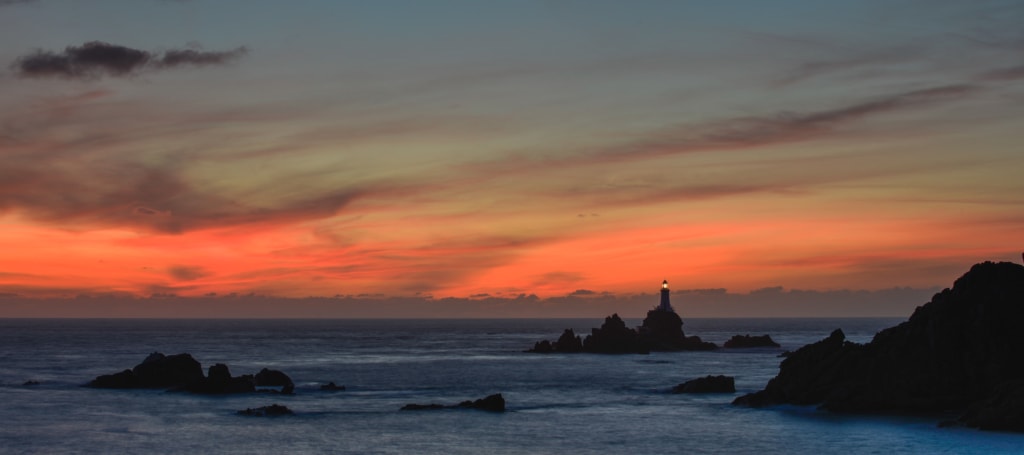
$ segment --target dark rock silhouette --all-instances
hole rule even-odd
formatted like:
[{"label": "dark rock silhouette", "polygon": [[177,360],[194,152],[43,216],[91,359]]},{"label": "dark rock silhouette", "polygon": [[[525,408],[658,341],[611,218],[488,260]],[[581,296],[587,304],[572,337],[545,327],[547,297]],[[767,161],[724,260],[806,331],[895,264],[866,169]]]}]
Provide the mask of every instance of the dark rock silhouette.
[{"label": "dark rock silhouette", "polygon": [[500,393],[491,395],[484,398],[471,401],[467,400],[460,403],[457,407],[477,409],[494,412],[504,412],[506,404],[503,397]]},{"label": "dark rock silhouette", "polygon": [[722,375],[715,376],[708,376],[690,380],[676,386],[670,391],[673,393],[733,393],[736,392],[734,378]]},{"label": "dark rock silhouette", "polygon": [[575,334],[572,329],[566,329],[555,343],[544,340],[536,343],[533,349],[526,352],[545,353],[550,353],[559,352],[570,353],[583,352],[583,343],[581,338]]},{"label": "dark rock silhouette", "polygon": [[443,409],[455,407],[456,406],[449,406],[438,404],[406,404],[399,410],[406,411],[429,410]]},{"label": "dark rock silhouette", "polygon": [[628,353],[648,353],[649,349],[641,343],[639,335],[636,331],[627,327],[624,322],[617,314],[607,317],[601,327],[592,329],[592,333],[583,340],[583,349],[587,352],[609,353],[613,354]]},{"label": "dark rock silhouette", "polygon": [[38,381],[34,380],[28,380],[23,383],[22,386],[28,387],[41,385],[42,384]]},{"label": "dark rock silhouette", "polygon": [[544,340],[535,344],[534,348],[526,351],[536,353],[575,353],[580,352],[614,354],[644,354],[654,351],[711,350],[718,348],[714,343],[705,342],[696,336],[686,337],[682,329],[683,322],[675,312],[670,310],[655,309],[648,312],[641,326],[635,329],[627,327],[624,321],[616,314],[606,317],[601,327],[592,329],[591,334],[581,341],[571,329],[566,329],[558,340],[554,343]]},{"label": "dark rock silhouette", "polygon": [[294,412],[285,406],[276,404],[271,404],[273,405],[256,408],[248,408],[244,410],[237,411],[237,414],[246,416],[267,417],[271,417],[289,415],[294,415]]},{"label": "dark rock silhouette", "polygon": [[781,404],[818,405],[827,410],[847,412],[922,413],[957,412],[964,425],[986,429],[1024,432],[1024,339],[1019,332],[1024,315],[1024,265],[986,262],[974,266],[948,289],[936,294],[929,303],[917,308],[907,321],[879,332],[867,345],[848,342],[841,330],[836,330],[827,338],[794,351],[781,364],[779,374],[760,391],[737,398],[733,404],[756,406]]},{"label": "dark rock silhouette", "polygon": [[455,405],[427,404],[407,404],[399,410],[408,411],[429,410],[452,409],[475,409],[493,412],[505,412],[505,401],[501,393],[490,395],[481,399],[464,401]]},{"label": "dark rock silhouette", "polygon": [[186,353],[168,356],[158,352],[154,352],[132,369],[109,375],[103,375],[96,378],[87,385],[91,387],[102,388],[165,388],[186,386],[203,378],[202,368],[199,362]]},{"label": "dark rock silhouette", "polygon": [[255,386],[260,387],[281,387],[280,392],[282,394],[294,394],[294,383],[288,375],[278,370],[272,370],[264,368],[254,376]]},{"label": "dark rock silhouette", "polygon": [[256,391],[255,378],[251,375],[244,375],[237,377],[233,377],[225,364],[218,363],[209,367],[207,377],[203,379],[188,385],[183,389],[189,392],[200,394],[217,394],[250,393]]},{"label": "dark rock silhouette", "polygon": [[320,390],[325,391],[343,391],[347,388],[343,385],[340,386],[335,384],[334,382],[330,382],[320,386]]},{"label": "dark rock silhouette", "polygon": [[724,343],[724,348],[748,348],[771,347],[778,348],[782,346],[772,340],[769,335],[753,336],[749,335],[735,335]]},{"label": "dark rock silhouette", "polygon": [[290,377],[284,373],[276,370],[263,369],[256,376],[248,375],[233,377],[225,364],[216,364],[208,368],[208,374],[204,376],[201,364],[186,353],[168,356],[156,352],[149,355],[143,362],[131,369],[108,375],[99,376],[88,383],[87,387],[124,389],[139,388],[159,388],[203,394],[255,393],[257,385],[274,387],[278,386],[282,387],[280,393],[291,394],[295,389]]}]

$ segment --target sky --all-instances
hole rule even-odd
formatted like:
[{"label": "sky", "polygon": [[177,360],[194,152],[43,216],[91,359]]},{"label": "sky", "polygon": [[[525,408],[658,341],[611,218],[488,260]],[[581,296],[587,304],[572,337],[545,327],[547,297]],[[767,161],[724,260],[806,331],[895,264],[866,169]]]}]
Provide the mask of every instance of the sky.
[{"label": "sky", "polygon": [[510,1],[0,0],[0,316],[392,316],[602,316],[608,310],[638,313],[657,304],[661,280],[669,279],[678,309],[696,315],[905,315],[979,261],[1020,260],[1024,227],[1024,3],[1015,0],[713,1]]}]

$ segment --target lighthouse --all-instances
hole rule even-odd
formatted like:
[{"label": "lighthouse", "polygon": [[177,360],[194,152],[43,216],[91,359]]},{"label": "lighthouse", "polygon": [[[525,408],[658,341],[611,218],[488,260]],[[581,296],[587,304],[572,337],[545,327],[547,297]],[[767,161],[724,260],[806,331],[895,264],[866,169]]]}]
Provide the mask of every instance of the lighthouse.
[{"label": "lighthouse", "polygon": [[661,293],[660,303],[655,310],[664,311],[673,313],[675,312],[670,303],[670,299],[668,285],[667,280],[664,280],[662,284]]}]

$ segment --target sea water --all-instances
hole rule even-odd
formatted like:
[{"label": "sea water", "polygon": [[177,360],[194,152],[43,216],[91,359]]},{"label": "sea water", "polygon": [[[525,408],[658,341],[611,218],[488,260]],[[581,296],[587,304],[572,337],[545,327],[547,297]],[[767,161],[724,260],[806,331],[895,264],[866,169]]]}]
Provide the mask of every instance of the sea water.
[{"label": "sea water", "polygon": [[[729,404],[737,395],[761,389],[778,371],[780,353],[821,339],[840,327],[852,341],[867,342],[877,330],[900,322],[893,319],[687,319],[684,330],[720,345],[733,334],[770,334],[783,348],[654,353],[648,355],[532,354],[522,352],[541,339],[556,339],[566,327],[586,335],[601,319],[511,320],[6,320],[0,320],[0,453],[179,453],[528,454],[809,453],[1024,453],[1024,435],[938,427],[936,417],[862,416],[838,415],[806,407],[744,408]],[[168,354],[189,352],[204,366],[225,362],[234,375],[252,374],[265,367],[285,371],[297,385],[294,396],[259,394],[204,396],[158,390],[101,390],[81,386],[96,376],[133,367],[154,350]],[[500,414],[474,410],[399,411],[404,404],[453,403],[503,393],[509,411]],[[670,387],[696,377],[722,374],[736,377],[737,394],[669,394]],[[278,403],[296,411],[293,417],[246,417],[235,411]],[[346,391],[322,392],[318,386],[331,381],[347,387]]]}]

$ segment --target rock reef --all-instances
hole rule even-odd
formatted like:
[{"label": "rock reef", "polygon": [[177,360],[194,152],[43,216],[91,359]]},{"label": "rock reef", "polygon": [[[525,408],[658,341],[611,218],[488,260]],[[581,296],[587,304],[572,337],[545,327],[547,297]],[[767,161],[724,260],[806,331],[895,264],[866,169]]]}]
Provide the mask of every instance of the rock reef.
[{"label": "rock reef", "polygon": [[345,391],[347,386],[341,385],[339,386],[332,381],[326,384],[320,385],[319,389],[322,391],[328,391],[332,392],[339,391]]},{"label": "rock reef", "polygon": [[263,417],[272,417],[290,415],[294,415],[294,412],[285,406],[276,404],[255,408],[248,408],[244,410],[237,411],[237,414],[246,416]]},{"label": "rock reef", "polygon": [[227,365],[219,363],[209,367],[208,373],[204,376],[201,364],[188,353],[167,356],[155,351],[134,368],[112,374],[99,376],[88,383],[86,387],[118,389],[158,388],[202,394],[218,394],[251,393],[257,391],[257,386],[282,387],[279,391],[270,390],[282,394],[291,394],[294,390],[294,383],[285,373],[275,370],[264,369],[255,375],[232,376]]},{"label": "rock reef", "polygon": [[475,400],[467,400],[454,405],[428,404],[407,404],[399,410],[406,411],[433,410],[448,409],[475,409],[493,412],[504,412],[506,404],[503,397],[500,393],[487,396],[487,397]]},{"label": "rock reef", "polygon": [[734,405],[763,406],[780,404],[817,405],[826,410],[865,413],[958,413],[960,424],[983,429],[1024,432],[1024,338],[1020,334],[1020,325],[1024,318],[1024,265],[986,262],[975,265],[949,288],[935,295],[930,302],[917,308],[907,321],[879,332],[868,344],[847,342],[843,330],[836,330],[826,338],[792,352],[781,364],[779,373],[760,391],[737,398]]}]

